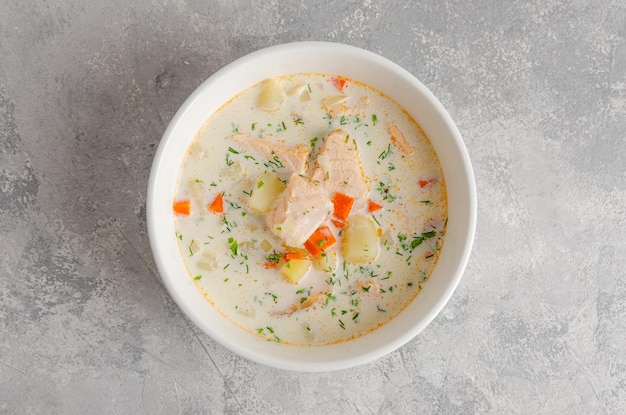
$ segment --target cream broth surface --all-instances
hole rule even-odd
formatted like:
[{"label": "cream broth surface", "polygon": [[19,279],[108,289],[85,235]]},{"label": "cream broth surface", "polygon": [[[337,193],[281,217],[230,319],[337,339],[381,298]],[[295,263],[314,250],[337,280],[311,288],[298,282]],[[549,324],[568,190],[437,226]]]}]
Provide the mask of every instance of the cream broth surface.
[{"label": "cream broth surface", "polygon": [[[394,318],[417,296],[432,273],[443,245],[447,220],[447,194],[439,161],[428,139],[414,120],[392,100],[369,86],[354,80],[326,74],[295,74],[260,83],[240,93],[213,115],[207,114],[208,120],[191,145],[180,171],[175,202],[190,201],[190,211],[175,215],[176,237],[191,279],[209,302],[229,319],[243,329],[272,341],[298,345],[321,345],[345,341],[368,333]],[[296,285],[286,281],[278,270],[286,264],[284,253],[297,253],[307,259],[309,253],[301,246],[288,248],[268,227],[265,214],[257,214],[249,208],[250,197],[261,174],[272,171],[286,184],[292,174],[278,158],[268,158],[241,144],[244,139],[260,139],[292,146],[305,144],[311,151],[303,176],[310,178],[320,149],[327,134],[340,128],[357,148],[369,192],[368,197],[355,201],[346,223],[357,215],[364,215],[375,224],[379,253],[372,263],[349,264],[342,257],[342,237],[346,228],[331,216],[324,223],[338,240],[325,250],[337,261],[312,267]],[[274,82],[269,104],[259,102],[268,82]],[[212,211],[209,207],[221,193],[223,212]]]}]

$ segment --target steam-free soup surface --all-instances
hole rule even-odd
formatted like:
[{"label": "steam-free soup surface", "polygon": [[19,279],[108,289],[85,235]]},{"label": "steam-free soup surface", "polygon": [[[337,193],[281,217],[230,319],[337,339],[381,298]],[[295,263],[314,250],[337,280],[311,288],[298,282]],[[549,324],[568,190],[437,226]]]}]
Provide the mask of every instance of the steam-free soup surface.
[{"label": "steam-free soup surface", "polygon": [[417,296],[432,273],[443,245],[447,216],[447,196],[441,168],[431,144],[415,121],[394,101],[365,84],[336,75],[316,74],[297,74],[264,81],[240,93],[211,116],[196,137],[181,168],[174,208],[176,215],[176,235],[189,275],[208,301],[235,324],[248,331],[272,341],[302,345],[318,345],[345,341],[376,329],[400,313]]}]

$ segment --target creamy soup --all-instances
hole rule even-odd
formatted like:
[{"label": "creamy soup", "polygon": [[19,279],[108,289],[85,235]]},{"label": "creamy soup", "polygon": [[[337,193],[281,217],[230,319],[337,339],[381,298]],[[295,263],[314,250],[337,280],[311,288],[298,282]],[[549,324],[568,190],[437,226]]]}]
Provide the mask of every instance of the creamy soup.
[{"label": "creamy soup", "polygon": [[345,341],[369,333],[394,318],[419,294],[434,269],[443,244],[447,220],[447,195],[440,164],[431,144],[416,122],[391,99],[365,84],[341,76],[304,73],[269,79],[239,93],[209,118],[190,147],[180,171],[174,208],[177,240],[191,279],[209,302],[236,325],[267,340],[296,345],[321,345]]}]

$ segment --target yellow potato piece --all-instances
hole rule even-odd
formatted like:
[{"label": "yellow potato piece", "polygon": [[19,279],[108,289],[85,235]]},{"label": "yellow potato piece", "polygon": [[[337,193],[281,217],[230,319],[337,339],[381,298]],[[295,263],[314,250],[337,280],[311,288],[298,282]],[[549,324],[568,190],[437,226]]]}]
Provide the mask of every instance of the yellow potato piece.
[{"label": "yellow potato piece", "polygon": [[326,112],[332,112],[337,109],[341,107],[347,100],[347,96],[343,95],[334,95],[328,96],[323,98],[321,102],[323,107]]},{"label": "yellow potato piece", "polygon": [[257,104],[261,109],[268,110],[278,109],[284,100],[284,93],[282,87],[279,82],[275,79],[269,79],[264,81],[264,85],[261,90],[258,99]]},{"label": "yellow potato piece", "polygon": [[364,215],[356,215],[350,218],[343,233],[342,250],[342,255],[347,262],[353,264],[364,264],[373,262],[377,258],[379,251],[379,238],[377,228],[374,222],[368,217]]},{"label": "yellow potato piece", "polygon": [[205,270],[210,271],[216,270],[218,267],[218,263],[216,258],[214,254],[210,252],[207,252],[203,253],[200,259],[197,264],[197,266],[201,269]]},{"label": "yellow potato piece", "polygon": [[260,245],[261,249],[265,252],[269,252],[272,248],[272,246],[270,242],[265,239],[260,243]]},{"label": "yellow potato piece", "polygon": [[309,259],[293,259],[288,262],[279,270],[280,274],[284,277],[286,281],[293,284],[297,284],[304,278],[311,267],[312,263]]},{"label": "yellow potato piece", "polygon": [[188,186],[197,204],[202,206],[206,204],[206,193],[204,188],[204,184],[201,180],[197,179],[189,180],[189,184]]},{"label": "yellow potato piece", "polygon": [[272,206],[274,202],[285,188],[284,184],[277,175],[271,172],[265,172],[259,176],[255,184],[250,197],[248,205],[252,211],[258,214],[264,214],[268,212]]},{"label": "yellow potato piece", "polygon": [[309,91],[307,90],[305,90],[300,94],[299,99],[302,103],[303,102],[309,101],[311,99],[311,95]]},{"label": "yellow potato piece", "polygon": [[323,271],[324,272],[329,274],[335,271],[338,262],[337,253],[336,251],[326,251],[319,255],[313,260],[313,264],[315,268]]}]

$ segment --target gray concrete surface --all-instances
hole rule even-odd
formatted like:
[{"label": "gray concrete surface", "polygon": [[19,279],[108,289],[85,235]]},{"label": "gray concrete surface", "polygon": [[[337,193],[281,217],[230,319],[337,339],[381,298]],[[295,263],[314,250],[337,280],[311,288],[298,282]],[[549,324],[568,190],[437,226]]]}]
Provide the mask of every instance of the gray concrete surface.
[{"label": "gray concrete surface", "polygon": [[[0,414],[174,414],[179,413],[370,414],[626,414],[626,6],[623,0],[445,1],[210,1],[192,0],[80,1],[0,0]],[[371,364],[341,372],[312,374],[283,372],[242,360],[197,330],[179,311],[157,278],[146,234],[145,195],[152,155],[168,122],[187,95],[218,68],[255,49],[294,40],[330,40],[366,48],[399,63],[423,81],[447,107],[462,132],[475,167],[479,197],[479,217],[475,248],[463,280],[448,306],[425,331],[401,349]]]}]

